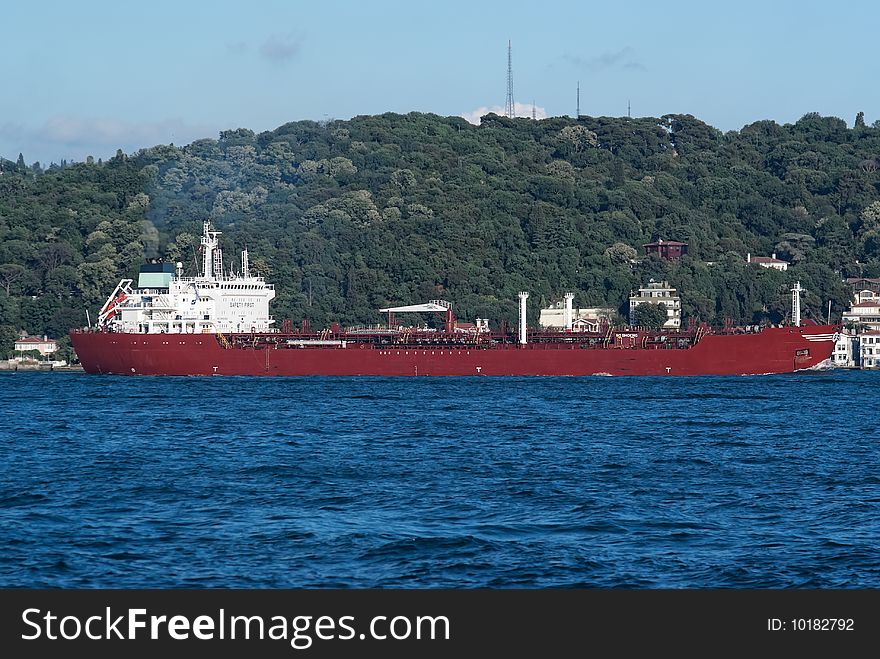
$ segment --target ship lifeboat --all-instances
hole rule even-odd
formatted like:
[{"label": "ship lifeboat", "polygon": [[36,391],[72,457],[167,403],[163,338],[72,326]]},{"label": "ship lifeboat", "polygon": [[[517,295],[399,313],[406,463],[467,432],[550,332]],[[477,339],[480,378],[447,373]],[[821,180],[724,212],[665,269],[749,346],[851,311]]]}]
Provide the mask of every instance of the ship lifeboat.
[{"label": "ship lifeboat", "polygon": [[107,321],[111,320],[116,314],[118,311],[117,306],[127,298],[124,292],[120,292],[120,294],[109,304],[105,313],[104,320]]}]

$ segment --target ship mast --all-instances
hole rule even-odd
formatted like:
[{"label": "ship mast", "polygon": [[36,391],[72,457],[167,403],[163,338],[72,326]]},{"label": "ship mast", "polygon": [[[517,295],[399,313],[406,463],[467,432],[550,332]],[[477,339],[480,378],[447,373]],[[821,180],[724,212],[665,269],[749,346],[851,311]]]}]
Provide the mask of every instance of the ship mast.
[{"label": "ship mast", "polygon": [[805,289],[802,289],[799,281],[798,280],[791,290],[792,295],[791,302],[791,312],[792,324],[799,327],[801,323],[800,293]]},{"label": "ship mast", "polygon": [[564,298],[565,303],[564,310],[564,325],[565,331],[570,332],[572,331],[573,322],[572,303],[574,297],[574,293],[565,293]]},{"label": "ship mast", "polygon": [[241,262],[242,260],[242,278],[249,278],[250,276],[249,263],[248,250],[244,249],[242,252]]},{"label": "ship mast", "polygon": [[211,230],[210,222],[206,221],[203,224],[203,235],[201,239],[201,245],[204,251],[203,256],[203,268],[202,270],[204,279],[211,279],[217,276],[222,278],[222,253],[219,247],[219,241],[218,237],[222,232]]},{"label": "ship mast", "polygon": [[526,316],[527,308],[527,300],[529,296],[529,292],[521,292],[518,294],[519,300],[519,343],[523,345],[527,344],[527,320]]}]

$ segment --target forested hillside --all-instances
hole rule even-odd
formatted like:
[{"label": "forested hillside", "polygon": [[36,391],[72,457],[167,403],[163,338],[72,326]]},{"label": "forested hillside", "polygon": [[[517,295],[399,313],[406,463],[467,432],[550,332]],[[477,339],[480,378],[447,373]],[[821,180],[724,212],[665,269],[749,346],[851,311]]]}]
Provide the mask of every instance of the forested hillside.
[{"label": "forested hillside", "polygon": [[[787,310],[787,288],[797,278],[807,290],[805,312],[824,317],[830,299],[836,315],[849,304],[846,276],[880,276],[880,125],[867,126],[860,114],[851,130],[842,119],[808,114],[793,125],[762,121],[725,134],[687,114],[651,118],[509,119],[488,114],[477,127],[460,118],[411,113],[356,117],[349,121],[290,123],[263,134],[240,128],[184,146],[158,146],[105,161],[30,167],[23,158],[0,161],[0,352],[8,352],[19,330],[62,338],[69,327],[85,325],[87,307],[93,316],[120,277],[133,276],[144,259],[182,260],[194,274],[202,220],[209,219],[222,231],[227,263],[245,245],[251,251],[252,267],[277,285],[274,317],[325,323],[377,322],[379,306],[449,299],[460,318],[515,319],[517,291],[530,290],[531,313],[572,289],[577,306],[609,305],[623,310],[630,291],[651,278],[668,280],[680,290],[685,315],[715,323],[779,322]],[[659,238],[689,242],[691,254],[676,264],[645,256],[641,245]],[[744,256],[774,253],[794,264],[786,274],[746,264]]]}]

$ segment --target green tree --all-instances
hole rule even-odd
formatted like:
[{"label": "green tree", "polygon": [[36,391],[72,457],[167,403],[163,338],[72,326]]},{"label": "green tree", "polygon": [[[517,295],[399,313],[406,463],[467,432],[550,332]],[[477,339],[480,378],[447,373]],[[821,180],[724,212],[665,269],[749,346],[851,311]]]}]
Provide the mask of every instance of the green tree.
[{"label": "green tree", "polygon": [[7,359],[13,356],[15,342],[19,337],[18,331],[15,326],[3,324],[5,325],[0,325],[0,358]]},{"label": "green tree", "polygon": [[637,253],[635,249],[628,245],[622,242],[617,242],[603,251],[605,256],[614,263],[623,264],[627,264],[633,261],[637,258]]},{"label": "green tree", "polygon": [[14,263],[0,264],[0,284],[9,296],[15,288],[28,277],[28,270],[24,266]]},{"label": "green tree", "polygon": [[[273,315],[313,321],[375,322],[375,308],[429,296],[450,298],[460,316],[515,320],[517,290],[530,290],[535,300],[556,298],[573,289],[580,299],[625,310],[629,291],[650,278],[668,280],[681,291],[684,313],[714,322],[776,318],[787,307],[787,287],[763,269],[744,264],[745,254],[777,255],[791,262],[790,273],[815,292],[814,306],[830,298],[836,311],[848,302],[842,276],[880,276],[880,124],[848,128],[845,120],[809,113],[793,125],[762,121],[723,134],[692,116],[551,118],[538,121],[487,116],[478,127],[454,117],[389,113],[328,122],[298,121],[258,134],[243,128],[181,147],[160,144],[129,156],[36,169],[0,161],[0,323],[19,328],[23,308],[37,334],[61,332],[67,323],[81,324],[73,311],[98,306],[121,277],[133,275],[144,256],[184,262],[187,276],[198,271],[201,222],[210,217],[222,232],[224,249],[249,247],[256,270],[270,275],[278,290]],[[659,237],[689,242],[691,257],[675,263],[642,254],[638,247]],[[34,307],[34,298],[51,300],[51,317]]]},{"label": "green tree", "polygon": [[14,297],[0,293],[0,325],[11,325],[16,326],[20,324],[19,309],[19,298]]},{"label": "green tree", "polygon": [[622,188],[625,184],[625,177],[624,164],[622,160],[618,158],[613,161],[612,170],[612,186],[615,188]]},{"label": "green tree", "polygon": [[637,305],[633,310],[631,320],[632,325],[654,329],[661,329],[668,319],[667,309],[665,303],[651,303],[645,302]]},{"label": "green tree", "polygon": [[[47,333],[47,327],[52,319],[58,311],[58,301],[54,298],[47,296],[42,296],[34,299],[28,298],[22,301],[20,313],[23,328],[31,335],[39,335]],[[64,332],[70,328],[64,328]]]},{"label": "green tree", "polygon": [[93,305],[104,300],[109,293],[117,277],[116,267],[111,259],[105,258],[98,261],[82,263],[78,268],[78,274],[80,290],[86,304]]}]

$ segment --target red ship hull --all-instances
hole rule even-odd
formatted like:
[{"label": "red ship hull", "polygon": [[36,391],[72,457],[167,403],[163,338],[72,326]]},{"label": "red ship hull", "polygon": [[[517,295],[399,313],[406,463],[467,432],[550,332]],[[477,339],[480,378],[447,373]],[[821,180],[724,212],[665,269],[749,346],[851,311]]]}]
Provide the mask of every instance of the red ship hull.
[{"label": "red ship hull", "polygon": [[484,348],[473,345],[400,346],[339,341],[339,345],[295,347],[277,344],[246,346],[222,341],[213,334],[139,334],[75,331],[70,334],[74,349],[85,371],[92,374],[161,375],[378,376],[554,376],[623,375],[646,376],[746,375],[784,373],[817,367],[831,358],[837,326],[773,327],[750,333],[709,334],[688,348],[584,347],[576,343],[495,344]]}]

